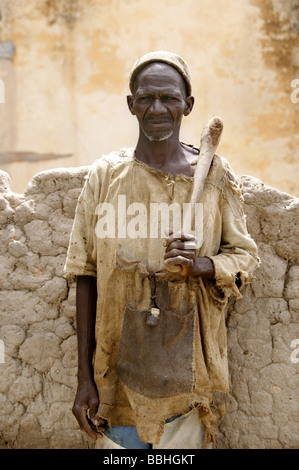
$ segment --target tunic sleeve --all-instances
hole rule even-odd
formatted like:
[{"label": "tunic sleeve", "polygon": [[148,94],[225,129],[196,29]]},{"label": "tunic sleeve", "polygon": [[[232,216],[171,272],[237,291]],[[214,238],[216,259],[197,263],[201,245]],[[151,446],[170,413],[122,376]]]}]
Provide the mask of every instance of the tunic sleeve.
[{"label": "tunic sleeve", "polygon": [[208,257],[212,260],[214,266],[216,286],[228,297],[233,295],[241,298],[241,292],[242,287],[253,279],[253,273],[259,264],[258,252],[256,244],[247,231],[246,221],[246,217],[244,213],[242,200],[241,191],[236,178],[227,161],[225,172],[225,183],[223,189],[222,222],[222,231],[221,244],[217,255]]},{"label": "tunic sleeve", "polygon": [[66,261],[64,268],[64,274],[66,278],[71,278],[74,276],[97,276],[96,236],[95,235],[96,213],[95,193],[98,185],[98,179],[95,169],[92,167],[87,177],[76,207],[75,216],[71,233],[70,238]]}]

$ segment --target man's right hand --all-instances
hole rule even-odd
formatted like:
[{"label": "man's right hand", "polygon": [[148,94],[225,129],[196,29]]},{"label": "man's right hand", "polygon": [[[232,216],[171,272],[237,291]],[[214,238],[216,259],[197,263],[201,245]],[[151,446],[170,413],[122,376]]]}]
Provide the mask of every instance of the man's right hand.
[{"label": "man's right hand", "polygon": [[[97,388],[92,380],[89,381],[79,382],[75,399],[73,406],[72,411],[77,420],[79,424],[81,429],[85,431],[92,439],[96,440],[102,437],[102,433],[105,429],[104,422],[102,419],[96,418],[96,414],[99,403]],[[102,423],[104,425],[101,427]]]}]

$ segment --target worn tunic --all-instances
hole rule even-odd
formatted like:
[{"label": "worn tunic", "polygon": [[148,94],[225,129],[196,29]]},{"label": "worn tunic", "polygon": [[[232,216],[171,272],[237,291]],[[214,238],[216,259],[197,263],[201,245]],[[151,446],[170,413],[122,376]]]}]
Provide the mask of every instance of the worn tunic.
[{"label": "worn tunic", "polygon": [[[128,425],[136,426],[141,441],[157,444],[163,432],[164,421],[172,416],[183,413],[193,407],[198,408],[199,418],[206,424],[208,432],[212,433],[213,417],[210,406],[214,391],[229,391],[226,333],[224,310],[230,295],[240,296],[241,287],[252,279],[252,274],[258,264],[257,248],[247,231],[240,190],[235,177],[226,159],[215,155],[200,199],[203,225],[197,224],[195,234],[201,242],[196,255],[209,257],[214,265],[216,279],[210,280],[199,277],[185,277],[167,272],[163,261],[165,252],[163,226],[168,222],[157,209],[169,209],[169,226],[174,220],[172,209],[183,208],[185,203],[190,203],[194,178],[183,175],[173,177],[136,160],[133,148],[112,153],[97,160],[91,167],[78,202],[65,267],[65,276],[96,276],[98,290],[95,332],[94,379],[98,389],[100,403],[97,415],[104,418],[113,426]],[[153,306],[159,310],[158,324],[154,327],[148,324],[149,311]]]}]

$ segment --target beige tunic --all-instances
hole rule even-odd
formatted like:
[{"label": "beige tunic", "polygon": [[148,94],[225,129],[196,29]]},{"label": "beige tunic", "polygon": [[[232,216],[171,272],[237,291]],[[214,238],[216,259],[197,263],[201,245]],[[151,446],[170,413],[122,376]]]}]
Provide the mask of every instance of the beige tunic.
[{"label": "beige tunic", "polygon": [[[193,178],[178,174],[173,180],[172,175],[163,173],[135,160],[134,149],[124,149],[97,160],[91,167],[78,202],[65,268],[65,276],[81,275],[96,276],[98,292],[95,333],[96,345],[94,356],[94,378],[98,389],[100,402],[98,415],[108,420],[111,425],[136,425],[141,440],[157,445],[163,431],[164,421],[171,416],[185,412],[192,407],[197,407],[201,418],[212,435],[213,418],[210,407],[214,390],[228,392],[228,366],[224,309],[230,295],[240,296],[240,290],[245,283],[249,282],[258,263],[257,248],[247,231],[239,189],[232,171],[225,159],[215,155],[200,202],[203,209],[203,227],[196,227],[196,235],[203,240],[197,256],[208,256],[213,262],[215,270],[215,281],[169,274],[165,269],[163,240],[166,236],[160,233],[161,221],[156,216],[157,204],[165,203],[165,208],[176,202],[182,208],[184,203],[190,203]],[[148,326],[146,322],[153,295],[150,279],[152,272],[157,276],[155,305],[160,311],[158,326]]]}]

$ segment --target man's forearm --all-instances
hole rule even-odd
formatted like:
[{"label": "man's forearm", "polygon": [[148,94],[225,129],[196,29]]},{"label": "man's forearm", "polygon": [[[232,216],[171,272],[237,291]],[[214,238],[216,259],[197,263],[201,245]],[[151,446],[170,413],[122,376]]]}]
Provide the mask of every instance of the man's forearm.
[{"label": "man's forearm", "polygon": [[76,312],[77,326],[78,348],[78,382],[93,379],[92,359],[95,340],[95,327],[96,309],[97,293],[96,278],[91,276],[78,276],[77,280],[76,295]]}]

